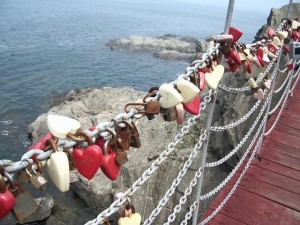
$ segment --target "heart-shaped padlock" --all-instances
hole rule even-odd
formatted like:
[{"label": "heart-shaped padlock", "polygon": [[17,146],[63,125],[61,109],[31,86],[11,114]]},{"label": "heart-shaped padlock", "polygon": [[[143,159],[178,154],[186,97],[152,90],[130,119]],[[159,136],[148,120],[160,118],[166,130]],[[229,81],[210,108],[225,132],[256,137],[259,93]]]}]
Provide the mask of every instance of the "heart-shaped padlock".
[{"label": "heart-shaped padlock", "polygon": [[199,88],[192,83],[184,79],[181,79],[177,81],[176,84],[177,89],[180,91],[180,95],[182,96],[183,100],[182,102],[184,103],[189,101],[195,97],[200,91]]},{"label": "heart-shaped padlock", "polygon": [[88,146],[84,148],[79,147],[75,147],[73,150],[73,156],[76,162],[78,172],[88,179],[92,179],[98,170],[102,160],[103,155],[103,151],[102,150],[98,145],[94,144],[91,137],[85,132],[81,130],[77,130],[77,135],[81,135],[85,137],[87,142],[88,142]]},{"label": "heart-shaped padlock", "polygon": [[239,68],[239,65],[234,62],[233,60],[229,59],[228,58],[228,62],[227,60],[229,68],[231,71],[231,72],[235,73]]},{"label": "heart-shaped padlock", "polygon": [[159,88],[160,97],[159,99],[159,103],[162,108],[166,108],[167,109],[175,106],[183,101],[183,98],[179,93],[174,87],[173,85],[165,83],[166,84],[162,84]]},{"label": "heart-shaped padlock", "polygon": [[13,208],[15,203],[15,198],[13,194],[8,190],[7,189],[4,193],[0,193],[0,220],[6,216]]},{"label": "heart-shaped padlock", "polygon": [[183,106],[186,111],[194,115],[198,115],[199,113],[200,108],[201,100],[200,96],[197,94],[193,99],[185,103],[183,103]]},{"label": "heart-shaped padlock", "polygon": [[263,100],[264,98],[264,91],[263,90],[259,88],[253,95],[254,97],[255,98],[259,100]]},{"label": "heart-shaped padlock", "polygon": [[55,137],[63,139],[66,139],[68,133],[75,134],[77,131],[81,126],[80,122],[74,119],[63,116],[55,115],[51,115],[51,114],[47,116],[47,124],[50,131]]},{"label": "heart-shaped padlock", "polygon": [[275,31],[272,27],[268,27],[268,31],[267,32],[269,37],[275,37],[276,36],[276,32]]},{"label": "heart-shaped padlock", "polygon": [[69,180],[70,176],[69,167],[69,163],[67,155],[63,152],[59,152],[55,143],[52,139],[48,139],[45,143],[51,145],[52,147],[53,152],[49,159],[48,158],[47,165],[48,173],[52,181],[55,185],[61,192],[65,192],[69,190],[70,183]]},{"label": "heart-shaped padlock", "polygon": [[115,158],[116,154],[115,151],[113,151],[109,145],[109,143],[114,142],[115,142],[117,137],[115,131],[109,128],[106,128],[106,131],[110,132],[112,136],[112,140],[109,140],[105,141],[103,148],[103,154],[104,152],[100,166],[101,169],[105,176],[112,180],[116,180],[119,174],[121,166],[116,163]]},{"label": "heart-shaped padlock", "polygon": [[229,34],[231,34],[233,36],[232,43],[234,43],[239,40],[243,33],[241,30],[235,27],[229,27]]},{"label": "heart-shaped padlock", "polygon": [[209,74],[210,73],[206,73],[205,75],[206,79],[206,83],[208,87],[215,90],[215,88],[216,90],[220,81],[223,76],[224,72],[224,67],[221,65],[219,65],[215,67],[213,72]]}]

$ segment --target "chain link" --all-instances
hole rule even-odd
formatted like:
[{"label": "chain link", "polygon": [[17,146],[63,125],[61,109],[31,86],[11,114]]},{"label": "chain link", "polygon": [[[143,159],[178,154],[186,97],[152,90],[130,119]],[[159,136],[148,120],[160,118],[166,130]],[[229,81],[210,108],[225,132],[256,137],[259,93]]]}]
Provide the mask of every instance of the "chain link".
[{"label": "chain link", "polygon": [[238,126],[249,118],[250,118],[250,117],[253,113],[259,106],[261,102],[261,100],[257,100],[257,101],[253,107],[252,107],[250,111],[241,118],[238,120],[234,122],[224,126],[212,127],[209,129],[212,131],[219,132],[234,128]]},{"label": "chain link", "polygon": [[180,212],[181,210],[182,205],[187,201],[187,198],[192,192],[193,187],[197,184],[197,182],[202,175],[202,168],[199,168],[195,174],[194,178],[191,180],[190,185],[186,188],[184,193],[185,193],[180,199],[178,204],[174,207],[173,213],[169,215],[168,220],[164,225],[168,225],[176,219],[176,214]]},{"label": "chain link", "polygon": [[160,201],[157,205],[155,209],[151,212],[150,216],[144,221],[143,225],[148,225],[152,224],[154,220],[158,215],[169,199],[172,196],[180,182],[186,173],[188,169],[191,165],[198,153],[200,148],[201,148],[203,143],[207,138],[207,131],[204,131],[204,133],[200,135],[199,141],[198,142],[195,146],[193,150],[190,154],[189,157],[186,162],[185,162],[183,167],[178,174],[178,175],[173,182],[171,186],[167,191],[165,195]]},{"label": "chain link", "polygon": [[270,100],[270,94],[269,94],[262,108],[261,109],[259,114],[253,124],[249,130],[240,142],[231,152],[221,159],[217,161],[211,163],[207,163],[206,162],[205,167],[215,167],[220,165],[225,162],[235,154],[245,143],[251,135],[253,132],[258,123],[262,116]]},{"label": "chain link", "polygon": [[263,126],[266,121],[267,117],[267,115],[265,115],[262,122],[259,127],[255,135],[246,151],[236,166],[226,178],[223,182],[218,185],[218,186],[208,193],[201,196],[200,195],[200,200],[202,201],[207,199],[211,197],[220,191],[230,180],[239,168],[247,156],[249,152],[254,144]]}]

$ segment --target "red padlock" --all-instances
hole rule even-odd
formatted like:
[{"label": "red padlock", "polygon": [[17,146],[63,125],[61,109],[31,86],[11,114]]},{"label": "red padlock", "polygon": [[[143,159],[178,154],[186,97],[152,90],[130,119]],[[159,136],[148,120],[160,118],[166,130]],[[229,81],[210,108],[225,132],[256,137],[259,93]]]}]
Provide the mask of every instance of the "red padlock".
[{"label": "red padlock", "polygon": [[275,31],[272,27],[268,27],[268,31],[267,32],[269,37],[273,37],[272,38],[276,36],[277,35]]},{"label": "red padlock", "polygon": [[102,160],[103,154],[102,149],[96,144],[94,144],[90,136],[86,133],[81,130],[78,130],[76,134],[81,135],[85,137],[89,145],[85,148],[75,147],[73,151],[73,156],[76,162],[77,168],[79,173],[80,173],[88,179],[92,179],[98,170]]},{"label": "red padlock", "polygon": [[239,67],[240,66],[233,61],[234,60],[229,59],[228,61],[228,65],[230,69],[233,73],[237,71]]},{"label": "red padlock", "polygon": [[268,51],[274,54],[276,54],[276,53],[279,49],[280,48],[273,43],[270,43],[266,46],[268,47]]},{"label": "red padlock", "polygon": [[[2,177],[0,178],[2,182],[0,182],[1,187],[0,188],[0,220],[6,216],[13,208],[15,204],[15,198],[13,194],[13,193],[8,190],[8,184],[7,186],[4,180],[5,173],[6,174],[7,174],[4,169],[4,167],[0,166],[0,173]],[[7,177],[10,181],[12,181],[12,177],[9,176],[9,178]]]},{"label": "red padlock", "polygon": [[243,33],[241,30],[235,27],[229,27],[229,35],[230,33],[233,37],[232,43],[234,43],[239,40]]},{"label": "red padlock", "polygon": [[188,112],[194,115],[198,115],[199,113],[200,106],[201,102],[201,99],[199,95],[197,94],[193,99],[188,102],[184,103],[183,104],[184,109]]},{"label": "red padlock", "polygon": [[[47,134],[39,140],[31,145],[26,151],[27,152],[33,149],[39,149],[44,150],[46,145],[47,144],[45,144],[48,139],[52,139],[55,137],[50,133]],[[30,158],[34,161],[36,160],[36,155],[34,155]]]},{"label": "red padlock", "polygon": [[119,174],[121,166],[117,164],[115,160],[116,152],[111,149],[109,145],[111,143],[116,141],[117,137],[116,133],[112,129],[108,128],[105,129],[112,134],[112,140],[108,140],[104,143],[103,150],[103,155],[100,167],[105,176],[112,180],[116,180]]}]

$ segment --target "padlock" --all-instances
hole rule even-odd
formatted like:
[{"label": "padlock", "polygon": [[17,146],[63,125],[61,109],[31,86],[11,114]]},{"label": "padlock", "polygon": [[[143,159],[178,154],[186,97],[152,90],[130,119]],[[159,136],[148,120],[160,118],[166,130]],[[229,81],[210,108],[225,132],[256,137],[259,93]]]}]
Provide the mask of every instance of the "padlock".
[{"label": "padlock", "polygon": [[118,146],[123,146],[122,143],[122,139],[119,137],[117,137],[117,141],[111,146],[113,152],[114,151],[116,153],[115,156],[115,162],[119,165],[121,166],[122,165],[127,162],[128,162],[128,160],[127,153],[121,148]]},{"label": "padlock", "polygon": [[132,131],[131,135],[130,146],[135,148],[139,148],[141,147],[141,143],[138,130],[134,122],[131,122],[131,127]]},{"label": "padlock", "polygon": [[30,192],[25,189],[19,182],[16,182],[10,186],[9,189],[14,195],[15,197],[15,203],[13,208],[12,211],[18,221],[22,221],[34,213],[38,208],[38,206],[36,202]]},{"label": "padlock", "polygon": [[70,183],[71,183],[79,181],[78,170],[76,164],[76,162],[71,151],[67,148],[63,148],[63,150],[66,154],[68,158],[69,163],[70,177],[70,181],[69,179]]},{"label": "padlock", "polygon": [[[121,141],[117,141],[117,147],[122,149],[123,150],[129,150],[130,146],[130,143],[132,131],[130,127],[130,123],[129,125],[127,121],[117,122],[114,118],[113,120],[114,126],[117,136],[117,137],[121,139]],[[119,125],[119,123],[121,123],[125,124],[125,127],[121,128]]]},{"label": "padlock", "polygon": [[29,168],[26,168],[26,172],[29,176],[29,179],[31,183],[35,188],[39,189],[43,187],[48,181],[46,180],[44,176],[43,176],[39,173],[31,166],[30,171]]},{"label": "padlock", "polygon": [[230,34],[223,34],[221,35],[216,35],[215,40],[217,43],[226,43],[231,44],[233,40],[233,36]]},{"label": "padlock", "polygon": [[227,32],[233,36],[233,38],[232,42],[234,43],[239,40],[243,33],[244,32],[239,29],[235,27],[229,27],[229,32]]},{"label": "padlock", "polygon": [[175,106],[167,109],[163,109],[161,110],[163,115],[163,118],[164,120],[169,122],[174,121],[177,119],[176,110]]},{"label": "padlock", "polygon": [[96,144],[94,144],[92,139],[87,133],[82,130],[79,129],[76,134],[76,135],[84,137],[88,144],[88,146],[84,148],[80,147],[74,147],[73,150],[73,156],[76,162],[76,165],[79,173],[80,173],[88,179],[92,179],[98,170],[103,156],[103,152],[101,148],[101,147]]},{"label": "padlock", "polygon": [[[6,216],[13,208],[15,203],[15,198],[13,194],[9,189],[9,184],[4,184],[5,186],[1,188],[4,188],[4,191],[2,192],[0,192],[0,220]],[[3,181],[5,176],[8,180],[8,182],[13,182],[12,177],[6,172],[4,172],[2,177]]]},{"label": "padlock", "polygon": [[[45,180],[45,176],[43,170],[43,166],[46,165],[46,162],[43,164],[41,161],[37,160],[36,159],[35,163],[37,166],[38,172],[37,170],[38,174],[40,174]],[[45,191],[46,189],[46,185],[44,185],[38,189],[41,189],[39,190]]]},{"label": "padlock", "polygon": [[115,160],[116,153],[112,149],[110,145],[109,147],[109,143],[116,143],[117,139],[117,135],[115,131],[109,128],[106,128],[106,132],[107,131],[112,134],[112,139],[110,140],[106,140],[103,147],[102,146],[103,151],[103,155],[100,167],[105,176],[112,180],[116,180],[119,174],[120,170],[120,165],[117,164]]},{"label": "padlock", "polygon": [[179,125],[183,123],[184,119],[184,110],[183,105],[184,104],[180,103],[179,104],[175,106],[176,112],[176,119],[178,125],[179,123]]},{"label": "padlock", "polygon": [[5,180],[4,179],[4,174],[5,170],[4,166],[0,165],[0,193],[5,193],[7,189]]},{"label": "padlock", "polygon": [[55,143],[52,139],[48,139],[45,144],[48,144],[52,146],[53,153],[47,161],[47,167],[48,173],[52,181],[55,185],[61,192],[65,192],[69,190],[70,185],[69,178],[69,164],[68,159],[65,153],[63,152],[59,152],[57,147]]}]

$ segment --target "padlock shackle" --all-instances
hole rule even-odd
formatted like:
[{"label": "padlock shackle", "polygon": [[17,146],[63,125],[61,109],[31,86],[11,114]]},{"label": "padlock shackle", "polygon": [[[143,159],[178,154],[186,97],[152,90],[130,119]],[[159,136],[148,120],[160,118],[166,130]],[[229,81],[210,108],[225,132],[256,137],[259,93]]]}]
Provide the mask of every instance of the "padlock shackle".
[{"label": "padlock shackle", "polygon": [[81,129],[78,129],[76,133],[76,135],[79,135],[84,137],[84,141],[86,141],[90,147],[91,144],[92,145],[93,145],[93,141],[91,136],[86,132]]},{"label": "padlock shackle", "polygon": [[45,143],[46,145],[45,150],[47,151],[51,149],[54,151],[52,152],[58,152],[58,149],[56,144],[58,140],[56,139],[54,140],[50,138],[48,139],[47,139]]},{"label": "padlock shackle", "polygon": [[147,103],[127,103],[124,108],[124,110],[127,114],[128,113],[131,111],[127,108],[129,107],[132,106],[143,106],[144,108],[144,110],[139,110],[135,108],[137,112],[137,114],[146,114],[145,108],[147,105]]}]

